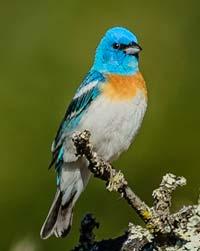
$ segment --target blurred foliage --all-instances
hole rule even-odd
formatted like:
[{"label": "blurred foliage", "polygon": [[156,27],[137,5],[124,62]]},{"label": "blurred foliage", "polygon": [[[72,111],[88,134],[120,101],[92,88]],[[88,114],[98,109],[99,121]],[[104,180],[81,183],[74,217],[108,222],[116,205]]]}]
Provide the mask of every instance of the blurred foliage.
[{"label": "blurred foliage", "polygon": [[115,167],[122,168],[133,189],[147,202],[151,204],[151,192],[159,183],[163,174],[169,171],[178,175],[184,175],[188,181],[188,186],[175,193],[174,209],[185,203],[193,203],[197,199],[200,171],[199,167],[200,117],[199,49],[200,39],[199,25],[200,19],[199,9],[200,2],[193,0],[187,1],[175,0],[161,1],[157,0],[147,1],[108,1],[104,0],[98,1],[50,1],[0,0],[0,25],[1,31],[0,52],[1,58],[0,73],[0,107],[1,121],[0,140],[1,164],[0,187],[1,202],[0,211],[0,250],[9,250],[14,244],[28,236],[37,243],[38,248],[43,251],[68,250],[77,242],[79,225],[82,216],[89,211],[95,214],[102,226],[98,232],[98,237],[102,238],[119,234],[125,229],[129,221],[140,222],[136,216],[128,206],[114,193],[109,194],[100,181],[92,179],[86,191],[81,197],[76,206],[72,231],[67,239],[60,240],[53,238],[43,242],[39,237],[39,232],[55,192],[55,178],[54,171],[48,171],[47,167],[50,159],[50,146],[60,121],[76,89],[92,63],[95,47],[107,28],[118,25],[127,27],[136,33],[144,50],[141,55],[141,69],[147,82],[149,93],[149,107],[141,130],[132,148],[115,163]]}]

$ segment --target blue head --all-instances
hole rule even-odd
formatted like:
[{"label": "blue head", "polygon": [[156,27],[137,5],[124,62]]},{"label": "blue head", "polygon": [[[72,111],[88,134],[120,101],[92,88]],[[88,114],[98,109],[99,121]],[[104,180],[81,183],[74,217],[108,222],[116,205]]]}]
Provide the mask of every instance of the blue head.
[{"label": "blue head", "polygon": [[100,42],[97,48],[94,63],[92,69],[105,73],[111,73],[125,75],[130,75],[136,73],[138,70],[138,66],[139,52],[142,50],[138,43],[136,36],[128,30],[124,28],[120,27],[115,27],[108,30]]}]

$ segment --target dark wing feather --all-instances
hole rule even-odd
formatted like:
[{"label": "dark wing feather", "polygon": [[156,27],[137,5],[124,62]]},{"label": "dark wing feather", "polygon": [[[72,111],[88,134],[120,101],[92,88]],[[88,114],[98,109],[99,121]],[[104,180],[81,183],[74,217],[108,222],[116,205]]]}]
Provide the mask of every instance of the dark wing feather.
[{"label": "dark wing feather", "polygon": [[62,163],[62,147],[64,139],[63,135],[67,131],[73,130],[78,124],[82,116],[89,106],[94,99],[98,96],[100,92],[99,85],[105,81],[105,77],[100,73],[96,71],[90,71],[86,76],[76,93],[77,94],[81,93],[84,87],[88,85],[92,82],[96,81],[98,83],[95,86],[82,94],[74,97],[67,110],[58,130],[53,144],[52,151],[53,157],[52,155],[52,160],[49,166],[49,169],[55,162],[56,166],[56,170]]}]

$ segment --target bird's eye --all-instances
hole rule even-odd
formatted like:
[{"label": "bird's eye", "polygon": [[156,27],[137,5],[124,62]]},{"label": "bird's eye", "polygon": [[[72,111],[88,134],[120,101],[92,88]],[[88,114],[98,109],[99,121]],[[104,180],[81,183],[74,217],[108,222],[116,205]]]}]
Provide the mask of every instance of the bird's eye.
[{"label": "bird's eye", "polygon": [[113,46],[114,49],[119,49],[120,48],[120,44],[118,43],[114,43]]}]

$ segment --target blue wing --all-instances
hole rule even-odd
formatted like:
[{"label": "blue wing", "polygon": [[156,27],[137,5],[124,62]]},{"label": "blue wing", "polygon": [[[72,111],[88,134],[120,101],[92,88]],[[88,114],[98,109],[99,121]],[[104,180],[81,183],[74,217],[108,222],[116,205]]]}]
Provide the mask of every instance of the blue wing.
[{"label": "blue wing", "polygon": [[82,116],[87,110],[90,105],[95,98],[99,95],[100,91],[99,87],[104,81],[105,83],[105,78],[100,72],[92,70],[86,76],[82,82],[75,95],[66,112],[64,117],[58,130],[53,144],[52,151],[53,154],[51,164],[50,162],[49,169],[55,162],[55,166],[58,170],[63,161],[63,156],[64,152],[63,145],[65,138],[64,136],[66,132],[70,131],[77,127],[80,121]]}]

